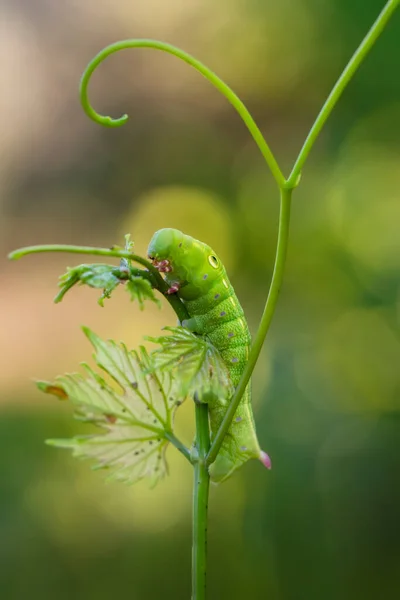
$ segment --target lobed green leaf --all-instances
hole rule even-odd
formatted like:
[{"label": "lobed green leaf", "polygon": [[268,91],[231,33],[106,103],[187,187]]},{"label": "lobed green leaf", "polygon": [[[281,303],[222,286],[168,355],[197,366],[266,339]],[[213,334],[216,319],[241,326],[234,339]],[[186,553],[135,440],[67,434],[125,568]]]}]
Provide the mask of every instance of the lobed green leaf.
[{"label": "lobed green leaf", "polygon": [[94,347],[95,351],[94,358],[108,380],[85,364],[86,377],[79,374],[69,374],[58,377],[54,383],[37,382],[40,390],[54,395],[63,400],[68,399],[73,403],[78,418],[102,428],[99,433],[67,439],[47,440],[49,445],[71,449],[75,457],[96,459],[95,468],[110,469],[110,478],[132,483],[146,477],[154,484],[167,473],[165,451],[169,442],[167,438],[172,432],[175,411],[184,399],[177,390],[173,376],[168,372],[157,372],[148,353],[142,346],[138,352],[128,350],[125,345],[102,340],[89,329],[84,328],[84,332]]},{"label": "lobed green leaf", "polygon": [[76,284],[85,284],[91,287],[99,289],[103,289],[103,293],[99,300],[99,304],[103,306],[103,299],[110,297],[113,290],[121,283],[122,279],[126,279],[127,275],[119,269],[112,265],[102,264],[83,264],[76,267],[68,268],[67,272],[59,277],[59,286],[61,290],[55,299],[56,303],[61,302],[67,292]]},{"label": "lobed green leaf", "polygon": [[180,392],[183,397],[190,395],[203,402],[209,402],[214,397],[227,400],[232,396],[234,389],[229,372],[219,352],[207,338],[193,333],[184,327],[165,327],[172,334],[156,337],[147,337],[146,339],[161,346],[160,348],[152,352],[151,356],[154,368],[162,372],[170,373],[178,383]]},{"label": "lobed green leaf", "polygon": [[[156,297],[150,281],[146,277],[147,271],[131,267],[131,261],[122,258],[118,267],[106,264],[83,264],[72,268],[68,268],[67,272],[60,277],[59,282],[60,291],[54,300],[57,303],[61,302],[67,292],[75,285],[87,285],[93,288],[102,289],[103,291],[98,301],[102,307],[104,304],[104,299],[109,298],[118,285],[122,283],[126,283],[126,289],[130,295],[130,300],[138,302],[140,310],[144,310],[144,301],[149,300],[161,306],[160,300]],[[129,236],[126,236],[126,246],[130,252],[133,245],[129,240]]]}]

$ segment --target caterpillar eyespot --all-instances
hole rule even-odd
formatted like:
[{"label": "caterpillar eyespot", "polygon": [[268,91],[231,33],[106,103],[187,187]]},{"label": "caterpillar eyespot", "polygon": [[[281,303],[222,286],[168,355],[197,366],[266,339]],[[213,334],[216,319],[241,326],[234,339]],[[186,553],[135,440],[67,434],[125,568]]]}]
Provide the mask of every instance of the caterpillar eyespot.
[{"label": "caterpillar eyespot", "polygon": [[213,268],[218,268],[219,264],[219,262],[216,256],[214,255],[210,255],[208,258],[208,260],[210,264]]},{"label": "caterpillar eyespot", "polygon": [[[230,374],[233,385],[237,386],[248,357],[251,340],[249,329],[241,306],[230,283],[225,270],[220,260],[209,246],[175,229],[168,228],[157,231],[149,244],[148,253],[156,266],[162,267],[166,281],[176,292],[186,307],[190,317],[187,321],[195,321],[199,331],[208,338],[219,351]],[[271,464],[268,455],[260,449],[256,434],[251,404],[251,388],[249,384],[236,412],[234,420],[225,438],[215,461],[210,467],[211,481],[220,482],[228,478],[234,471],[251,458],[257,458],[269,469]],[[214,398],[209,404],[211,438],[215,435],[226,411],[227,401]],[[166,269],[168,265],[173,265],[173,274]],[[220,317],[227,316],[228,320]],[[182,254],[181,247],[185,249]]]}]

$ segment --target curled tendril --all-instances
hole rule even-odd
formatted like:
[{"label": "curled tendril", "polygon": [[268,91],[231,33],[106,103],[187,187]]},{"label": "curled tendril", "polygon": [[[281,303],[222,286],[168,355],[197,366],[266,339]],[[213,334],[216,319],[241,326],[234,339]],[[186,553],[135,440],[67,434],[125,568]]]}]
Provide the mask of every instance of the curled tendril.
[{"label": "curled tendril", "polygon": [[91,76],[99,65],[110,55],[121,50],[133,48],[150,48],[169,53],[184,61],[199,72],[215,87],[219,90],[236,110],[244,122],[266,161],[279,187],[285,186],[285,179],[276,160],[256,123],[243,103],[227,84],[222,81],[217,75],[202,63],[184,51],[172,45],[159,41],[147,39],[130,39],[111,44],[98,53],[88,65],[83,74],[80,86],[80,99],[85,112],[92,120],[104,126],[111,127],[118,127],[126,123],[129,115],[125,114],[116,119],[98,114],[92,107],[88,99],[88,86]]}]

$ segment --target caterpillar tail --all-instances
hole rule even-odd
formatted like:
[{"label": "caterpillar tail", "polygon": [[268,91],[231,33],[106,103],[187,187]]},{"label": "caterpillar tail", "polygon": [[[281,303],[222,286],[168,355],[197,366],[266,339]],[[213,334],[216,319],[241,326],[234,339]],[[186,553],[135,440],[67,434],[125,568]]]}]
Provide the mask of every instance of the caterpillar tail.
[{"label": "caterpillar tail", "polygon": [[[271,469],[271,460],[268,454],[260,448],[255,429],[254,421],[250,399],[250,392],[248,389],[236,412],[232,423],[225,437],[215,461],[209,467],[210,478],[213,483],[221,483],[227,479],[239,468],[246,462],[251,459],[258,459],[266,468]],[[222,406],[214,407],[210,414],[211,440],[218,429],[226,411],[226,405]]]}]

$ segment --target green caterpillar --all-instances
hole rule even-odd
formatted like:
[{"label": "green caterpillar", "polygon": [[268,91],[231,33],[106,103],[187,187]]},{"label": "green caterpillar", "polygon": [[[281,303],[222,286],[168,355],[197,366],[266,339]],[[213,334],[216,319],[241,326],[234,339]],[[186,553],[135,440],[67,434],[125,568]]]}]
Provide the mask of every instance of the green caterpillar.
[{"label": "green caterpillar", "polygon": [[[219,351],[229,371],[233,385],[237,385],[248,359],[251,338],[243,310],[228,279],[225,268],[213,250],[207,245],[175,229],[167,228],[156,231],[149,245],[148,255],[160,272],[166,273],[166,281],[170,287],[167,293],[177,293],[185,305],[190,316],[182,325],[201,335],[206,335]],[[268,468],[272,467],[269,456],[261,450],[257,439],[251,404],[251,389],[249,384],[236,412],[235,416],[215,461],[210,467],[210,475],[213,482],[221,482],[227,478],[246,461],[252,458],[258,458]],[[211,436],[215,434],[226,412],[226,403],[216,400],[209,405]]]}]

